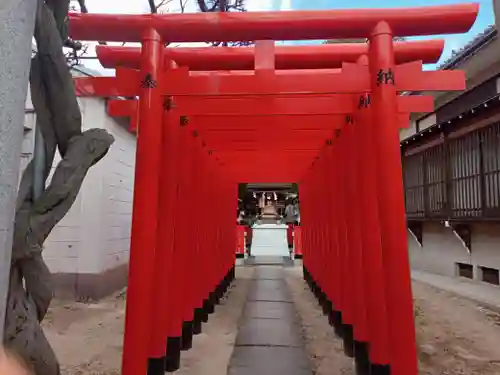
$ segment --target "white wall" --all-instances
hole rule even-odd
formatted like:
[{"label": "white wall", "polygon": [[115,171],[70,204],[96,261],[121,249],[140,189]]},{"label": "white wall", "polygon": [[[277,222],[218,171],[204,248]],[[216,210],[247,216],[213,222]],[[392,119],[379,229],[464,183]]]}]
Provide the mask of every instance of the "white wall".
[{"label": "white wall", "polygon": [[415,120],[410,120],[410,122],[408,128],[404,128],[399,130],[399,135],[400,141],[404,140],[412,136],[416,133],[416,124]]},{"label": "white wall", "polygon": [[104,212],[103,218],[105,225],[100,227],[105,229],[101,237],[101,243],[103,247],[102,270],[113,268],[128,262],[129,256],[131,219],[132,211],[136,141],[136,137],[117,124],[113,120],[106,116],[107,122],[112,122],[115,126],[108,126],[107,130],[115,137],[115,142],[107,156],[102,161],[101,171],[105,172],[102,177],[102,183],[103,189],[100,202]]},{"label": "white wall", "polygon": [[434,112],[427,117],[424,118],[419,121],[419,131],[425,130],[426,129],[436,124],[437,120],[436,115]]},{"label": "white wall", "polygon": [[[132,205],[135,152],[135,137],[105,113],[105,100],[92,98],[79,99],[82,114],[84,131],[91,128],[104,128],[115,137],[115,141],[108,153],[102,160],[90,169],[75,203],[64,219],[57,225],[45,243],[44,257],[52,273],[100,273],[111,268],[115,268],[128,262]],[[32,152],[34,130],[25,134],[26,150]],[[61,160],[57,154],[54,166]],[[27,162],[32,155],[28,153]]]},{"label": "white wall", "polygon": [[445,227],[443,223],[425,223],[423,229],[423,245],[421,248],[413,236],[409,233],[409,251],[412,268],[451,277],[457,276],[457,270],[456,263],[462,263],[474,265],[474,277],[478,282],[480,279],[480,273],[478,267],[483,266],[491,268],[500,269],[500,224],[478,224],[472,226],[471,252],[469,253],[462,243],[450,228]]},{"label": "white wall", "polygon": [[[36,118],[33,105],[31,101],[30,93],[30,89],[28,85],[27,99],[25,105],[25,115],[24,128],[25,132],[21,151],[21,161],[20,170],[24,171],[31,159],[33,153],[34,143],[34,130]],[[20,182],[22,175],[20,172],[19,177],[19,182]]]}]

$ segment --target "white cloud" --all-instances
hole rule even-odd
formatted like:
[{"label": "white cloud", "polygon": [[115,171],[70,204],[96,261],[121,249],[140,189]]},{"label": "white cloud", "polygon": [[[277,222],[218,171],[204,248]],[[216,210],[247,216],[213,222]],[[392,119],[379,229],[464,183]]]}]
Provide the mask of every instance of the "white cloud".
[{"label": "white cloud", "polygon": [[246,6],[248,11],[264,11],[271,10],[273,5],[273,1],[271,0],[247,0],[246,2]]},{"label": "white cloud", "polygon": [[281,4],[280,9],[282,11],[287,11],[292,10],[292,7],[291,0],[281,0]]},{"label": "white cloud", "polygon": [[86,0],[87,7],[91,13],[107,13],[134,14],[147,12],[149,8],[147,0],[130,0],[126,1],[120,0]]}]

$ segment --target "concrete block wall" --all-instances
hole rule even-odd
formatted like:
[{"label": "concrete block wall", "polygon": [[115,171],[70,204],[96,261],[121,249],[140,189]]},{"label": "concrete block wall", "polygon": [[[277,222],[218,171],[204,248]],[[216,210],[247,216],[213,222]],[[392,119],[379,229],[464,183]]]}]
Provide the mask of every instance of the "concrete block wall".
[{"label": "concrete block wall", "polygon": [[423,246],[420,246],[411,233],[408,234],[410,260],[412,268],[437,274],[450,277],[458,277],[458,272],[457,263],[469,264],[473,266],[474,272],[474,280],[481,283],[481,274],[480,267],[486,267],[500,270],[500,224],[477,224],[472,226],[471,251],[470,253],[452,230],[441,223],[425,223],[423,227]]},{"label": "concrete block wall", "polygon": [[[136,138],[120,124],[106,115],[104,99],[86,98],[79,100],[83,118],[83,129],[104,128],[115,137],[115,142],[104,159],[90,169],[75,203],[63,220],[57,225],[45,243],[44,258],[53,273],[57,296],[83,300],[100,298],[126,285],[128,267],[135,159]],[[32,157],[33,131],[26,131],[25,136],[25,146],[28,151],[24,168]],[[57,153],[49,181],[61,157]]]},{"label": "concrete block wall", "polygon": [[[115,138],[115,142],[110,153],[103,159],[102,171],[106,171],[102,177],[103,190],[101,196],[101,204],[105,212],[106,229],[101,237],[105,249],[101,265],[103,271],[116,268],[128,263],[129,256],[130,240],[135,163],[136,138],[120,125],[106,128]],[[113,121],[105,115],[108,121]]]}]

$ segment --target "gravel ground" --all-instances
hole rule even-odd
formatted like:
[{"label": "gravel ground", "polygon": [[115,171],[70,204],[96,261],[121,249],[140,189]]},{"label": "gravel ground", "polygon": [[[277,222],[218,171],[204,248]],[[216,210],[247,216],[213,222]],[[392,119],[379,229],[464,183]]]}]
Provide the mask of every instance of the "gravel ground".
[{"label": "gravel ground", "polygon": [[[45,331],[59,358],[63,375],[119,375],[120,371],[125,310],[125,301],[122,295],[117,295],[93,304],[73,303],[54,301],[44,324]],[[241,316],[253,269],[238,267],[236,280],[221,305],[217,306],[216,313],[212,315],[208,324],[204,324],[203,333],[195,337],[193,348],[187,352],[183,352],[181,369],[175,374],[184,375],[225,375],[233,348],[240,316]]]},{"label": "gravel ground", "polygon": [[[451,293],[440,290],[419,282],[413,282],[413,291],[415,303],[416,328],[419,352],[420,375],[500,375],[500,315],[470,300]],[[301,318],[308,351],[314,367],[314,375],[328,375],[335,374],[350,375],[354,373],[352,360],[344,356],[341,342],[333,333],[314,297],[303,281],[301,268],[296,267],[288,270],[287,280],[290,286],[298,312]]]},{"label": "gravel ground", "polygon": [[[419,351],[420,374],[431,375],[499,375],[500,369],[500,314],[479,305],[471,300],[440,290],[419,282],[413,282],[415,304],[416,327]],[[117,295],[94,304],[72,303],[55,301],[44,324],[47,335],[60,358],[63,375],[119,375],[121,357],[125,304],[123,296]],[[239,319],[242,313],[253,268],[237,267],[237,279],[226,299],[217,309],[201,335],[195,337],[193,349],[183,354],[182,365],[179,375],[225,375],[237,332]],[[352,360],[343,354],[342,342],[336,337],[313,296],[303,281],[300,267],[286,268],[287,278],[302,324],[308,352],[314,368],[314,375],[354,375]]]}]

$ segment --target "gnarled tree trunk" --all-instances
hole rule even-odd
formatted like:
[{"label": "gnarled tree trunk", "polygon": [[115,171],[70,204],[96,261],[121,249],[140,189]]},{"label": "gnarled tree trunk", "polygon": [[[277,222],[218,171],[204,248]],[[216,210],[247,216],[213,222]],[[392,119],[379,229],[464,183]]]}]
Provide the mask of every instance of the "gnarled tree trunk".
[{"label": "gnarled tree trunk", "polygon": [[66,24],[69,0],[39,0],[34,34],[38,51],[32,61],[30,79],[32,101],[37,115],[37,122],[45,143],[46,161],[43,176],[47,179],[54,160],[56,148],[62,157],[48,186],[40,197],[35,200],[32,193],[34,163],[30,163],[22,177],[17,204],[9,292],[4,341],[6,345],[13,348],[32,365],[36,375],[56,375],[60,373],[58,361],[40,326],[53,296],[50,272],[42,258],[43,244],[54,227],[66,214],[74,203],[88,170],[106,154],[114,139],[109,133],[102,129],[94,129],[82,132],[81,113],[76,99],[72,77],[62,50],[63,42],[66,38]]}]

